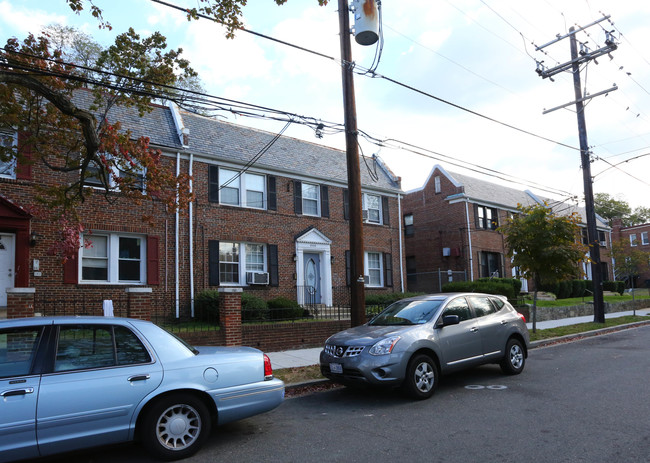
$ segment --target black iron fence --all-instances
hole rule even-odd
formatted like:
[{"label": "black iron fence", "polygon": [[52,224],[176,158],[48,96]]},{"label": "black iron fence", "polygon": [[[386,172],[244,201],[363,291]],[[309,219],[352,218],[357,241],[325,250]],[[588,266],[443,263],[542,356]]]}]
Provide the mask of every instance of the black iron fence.
[{"label": "black iron fence", "polygon": [[36,292],[34,300],[34,312],[43,316],[80,316],[84,315],[99,316],[112,314],[118,317],[129,317],[129,299],[127,294],[116,296],[104,296],[100,294],[89,294],[83,293],[70,297],[63,297],[49,294],[45,291],[41,292]]}]

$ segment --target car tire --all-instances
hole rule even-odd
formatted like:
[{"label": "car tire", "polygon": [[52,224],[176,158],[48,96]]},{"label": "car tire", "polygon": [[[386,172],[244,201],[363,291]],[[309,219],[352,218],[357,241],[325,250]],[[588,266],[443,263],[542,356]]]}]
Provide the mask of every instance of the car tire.
[{"label": "car tire", "polygon": [[411,359],[407,367],[406,374],[402,387],[407,394],[411,397],[418,400],[426,399],[432,396],[436,389],[439,381],[439,371],[436,362],[430,356],[422,354],[418,354]]},{"label": "car tire", "polygon": [[521,341],[515,338],[510,338],[506,345],[505,354],[500,364],[501,369],[505,374],[514,375],[521,373],[524,369],[526,358],[525,351]]},{"label": "car tire", "polygon": [[150,454],[162,460],[171,461],[189,457],[199,450],[209,434],[211,427],[211,418],[207,406],[198,398],[186,393],[176,393],[165,397],[159,400],[148,409],[143,417],[141,438],[143,444]]}]

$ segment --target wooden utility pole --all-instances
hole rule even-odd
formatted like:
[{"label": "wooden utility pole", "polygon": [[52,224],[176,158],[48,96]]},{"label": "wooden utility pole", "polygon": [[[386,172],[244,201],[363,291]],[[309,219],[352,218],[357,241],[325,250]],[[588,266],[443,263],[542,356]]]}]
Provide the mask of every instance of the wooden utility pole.
[{"label": "wooden utility pole", "polygon": [[362,200],[359,156],[357,136],[357,124],[350,34],[349,13],[347,0],[338,0],[340,35],[340,42],[342,65],[342,80],[344,107],[344,114],[349,202],[350,275],[351,303],[351,326],[356,326],[366,323],[365,305],[364,266],[364,249],[362,211]]},{"label": "wooden utility pole", "polygon": [[543,78],[549,78],[558,73],[571,70],[573,76],[575,101],[544,112],[544,114],[570,105],[575,103],[578,123],[581,163],[583,174],[586,219],[593,288],[594,308],[594,323],[605,323],[603,289],[603,278],[600,257],[600,241],[598,235],[594,203],[591,171],[590,167],[591,163],[584,110],[584,101],[617,89],[617,86],[590,96],[583,95],[580,76],[580,65],[616,50],[617,46],[610,32],[606,32],[605,46],[591,52],[583,43],[579,54],[577,47],[576,33],[609,19],[609,15],[604,17],[584,27],[577,29],[571,27],[568,34],[560,36],[548,43],[536,48],[536,52],[563,39],[570,37],[570,44],[571,60],[558,65],[551,69],[545,69],[541,62],[538,63],[537,73]]}]

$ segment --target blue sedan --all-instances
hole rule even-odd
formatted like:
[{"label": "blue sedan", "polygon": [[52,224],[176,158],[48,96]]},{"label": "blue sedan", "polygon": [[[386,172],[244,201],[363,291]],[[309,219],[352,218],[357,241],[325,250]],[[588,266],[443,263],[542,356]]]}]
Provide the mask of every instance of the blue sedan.
[{"label": "blue sedan", "polygon": [[96,317],[51,317],[0,321],[0,462],[39,457],[84,448],[139,439],[154,457],[169,460],[185,458],[196,452],[209,436],[212,423],[223,424],[272,410],[284,400],[284,383],[273,377],[270,359],[257,349],[245,347],[207,347],[197,350],[154,324],[142,320]]}]

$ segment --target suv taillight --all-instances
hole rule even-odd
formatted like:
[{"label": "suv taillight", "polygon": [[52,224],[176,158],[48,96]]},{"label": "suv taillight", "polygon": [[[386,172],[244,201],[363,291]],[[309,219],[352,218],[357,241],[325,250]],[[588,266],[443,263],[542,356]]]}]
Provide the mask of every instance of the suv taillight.
[{"label": "suv taillight", "polygon": [[520,313],[517,313],[518,317],[522,319],[525,324],[526,322],[526,320],[524,315]]},{"label": "suv taillight", "polygon": [[265,354],[264,355],[264,370],[265,380],[268,380],[273,379],[273,372],[271,362],[269,357]]}]

